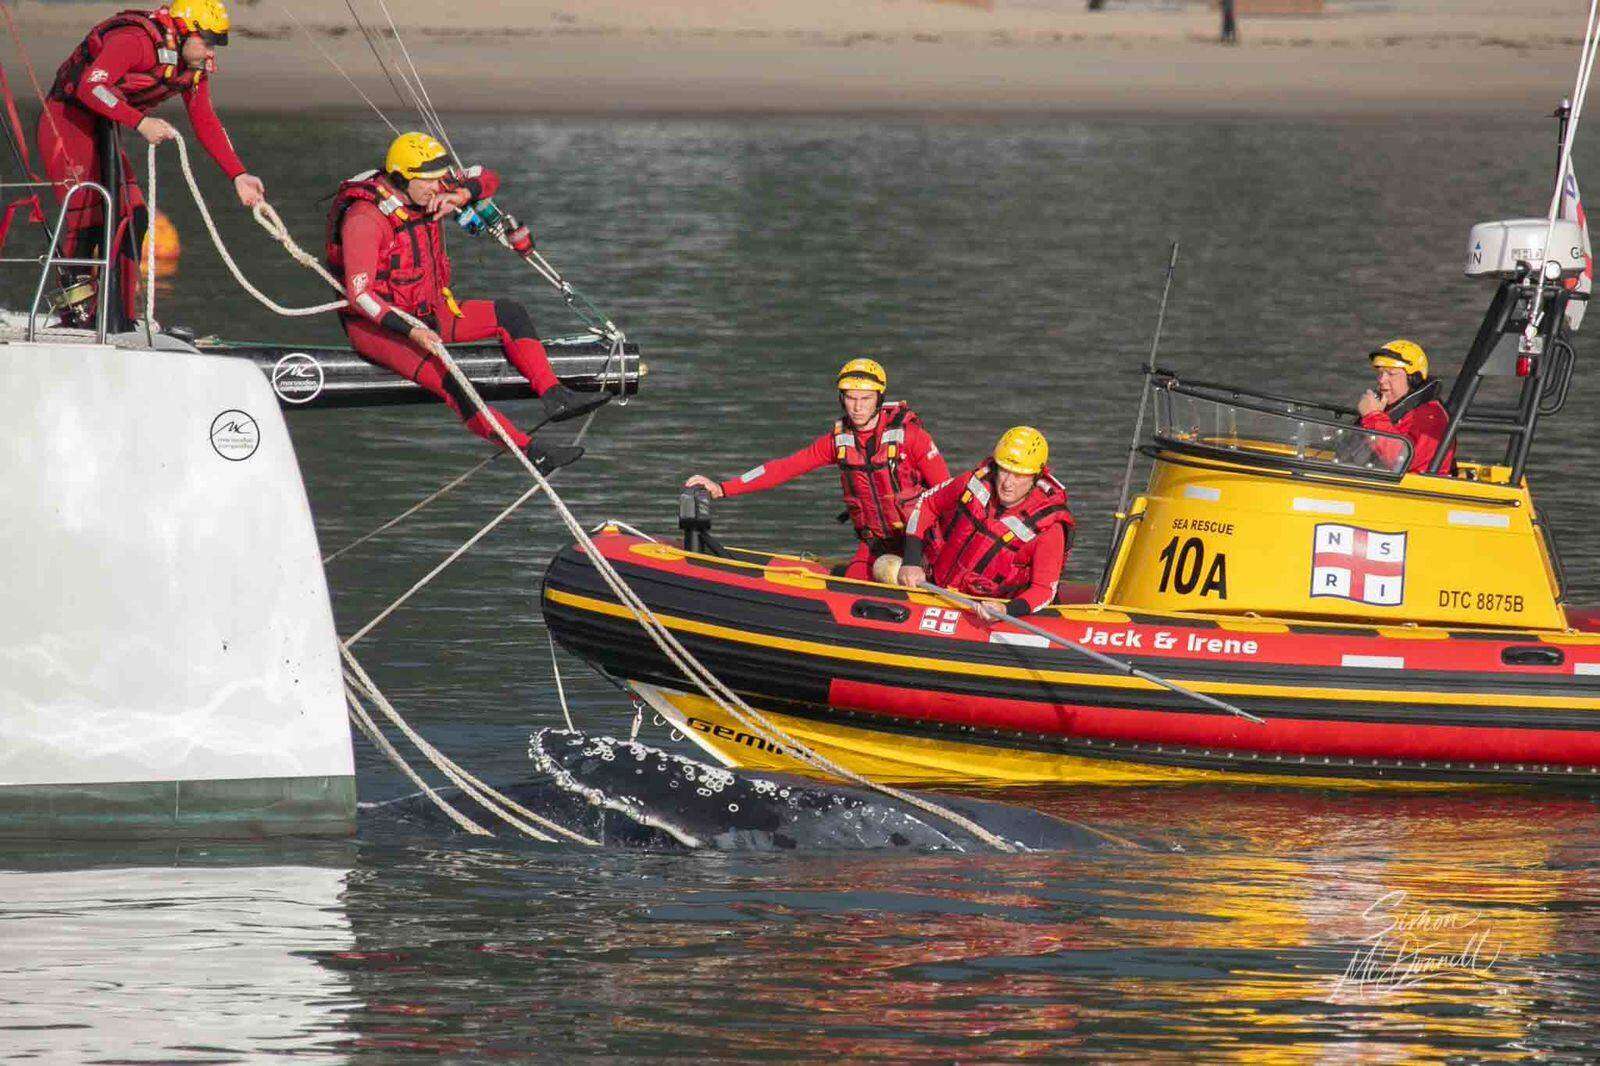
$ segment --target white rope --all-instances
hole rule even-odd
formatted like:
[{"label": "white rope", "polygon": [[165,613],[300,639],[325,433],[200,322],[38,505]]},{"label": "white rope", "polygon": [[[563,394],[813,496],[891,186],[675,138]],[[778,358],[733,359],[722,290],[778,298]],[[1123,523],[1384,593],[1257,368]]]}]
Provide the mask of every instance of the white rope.
[{"label": "white rope", "polygon": [[[825,773],[876,791],[959,826],[999,851],[1016,851],[1014,846],[963,815],[905,791],[871,780],[838,764],[798,741],[748,704],[694,657],[619,575],[531,459],[516,445],[499,419],[489,416],[487,404],[443,343],[431,343],[427,346],[441,361],[473,405],[534,480],[536,485],[479,534],[485,533],[537,491],[544,490],[569,533],[585,548],[590,563],[671,663],[722,710],[787,753]],[[291,309],[278,304],[248,282],[228,252],[206,206],[190,166],[185,142],[177,137],[181,167],[215,245],[237,281],[259,301],[278,313],[292,317],[323,313],[347,305],[343,300],[311,308]],[[264,201],[255,208],[256,218],[299,263],[317,272],[336,292],[343,289],[323,265],[295,244],[275,212]],[[341,652],[354,664],[349,647],[433,577],[432,573],[399,600],[341,646]],[[380,708],[405,731],[410,729],[368,681],[369,691]],[[475,537],[434,572],[441,570],[479,538]],[[401,311],[401,316],[415,327],[423,323]],[[416,735],[412,743],[427,744]]]},{"label": "white rope", "polygon": [[555,842],[552,834],[590,846],[598,846],[599,842],[540,815],[519,804],[461,767],[430,743],[408,724],[377,687],[349,650],[340,648],[346,664],[346,680],[355,690],[368,698],[437,769],[478,803],[527,835],[546,842]]},{"label": "white rope", "polygon": [[547,639],[549,646],[553,673],[555,681],[560,705],[568,731],[577,732],[570,711],[564,688],[564,685],[552,636],[547,629]]},{"label": "white rope", "polygon": [[347,687],[346,697],[350,710],[350,717],[364,735],[444,813],[462,829],[474,835],[493,836],[491,832],[477,824],[436,793],[410,765],[379,729],[361,705],[353,690]]},{"label": "white rope", "polygon": [[144,236],[145,280],[145,338],[147,346],[154,348],[155,264],[155,241],[154,236],[157,214],[157,186],[156,143],[149,143],[147,151],[149,192],[147,210],[147,231]]},{"label": "white rope", "polygon": [[[536,485],[527,490],[469,538],[395,600],[344,642],[346,648],[352,646],[385,620],[414,595],[420,591],[525,503],[543,490],[544,486]],[[588,431],[597,411],[590,413],[583,426],[574,439],[574,443],[580,443]]]},{"label": "white rope", "polygon": [[998,850],[1012,852],[1016,847],[963,815],[905,791],[872,780],[842,766],[804,745],[749,705],[693,656],[622,578],[529,457],[516,447],[500,420],[487,417],[488,408],[470,379],[442,343],[430,346],[477,411],[481,414],[546,495],[571,535],[584,548],[588,561],[671,663],[722,710],[793,757],[838,778],[867,787],[958,826]]},{"label": "white rope", "polygon": [[[181,168],[199,212],[216,249],[237,282],[251,295],[274,312],[287,317],[306,317],[340,309],[348,305],[344,299],[311,307],[291,308],[277,303],[250,282],[245,276],[224,243],[192,170],[186,143],[182,137],[175,137]],[[288,234],[280,218],[266,201],[261,201],[253,210],[254,218],[283,246],[296,261],[314,270],[336,290],[342,291],[342,287],[317,260],[298,246]]]},{"label": "white rope", "polygon": [[541,490],[541,486],[535,485],[522,493],[498,514],[390,604],[343,642],[345,648],[351,647],[362,639],[438,576],[442,572]]},{"label": "white rope", "polygon": [[619,529],[639,537],[642,539],[653,543],[658,542],[656,538],[623,521],[614,518],[603,521],[590,529],[591,534],[601,531],[609,527]]},{"label": "white rope", "polygon": [[326,564],[338,558],[364,543],[378,536],[407,518],[428,506],[462,484],[498,458],[502,453],[496,452],[476,464],[422,500],[383,524],[339,549],[323,557],[322,562]]}]

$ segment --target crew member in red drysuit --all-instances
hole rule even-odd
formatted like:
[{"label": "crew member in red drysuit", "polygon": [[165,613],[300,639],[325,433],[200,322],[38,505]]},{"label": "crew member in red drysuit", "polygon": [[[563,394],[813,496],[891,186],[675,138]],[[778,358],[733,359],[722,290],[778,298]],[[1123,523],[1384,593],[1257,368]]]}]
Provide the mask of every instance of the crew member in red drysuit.
[{"label": "crew member in red drysuit", "polygon": [[[439,344],[497,339],[508,361],[528,380],[543,403],[548,422],[569,419],[595,409],[610,399],[604,392],[583,398],[558,381],[526,308],[510,299],[457,301],[450,289],[451,270],[440,219],[495,194],[500,181],[493,171],[477,166],[458,174],[446,148],[426,133],[405,133],[395,139],[386,156],[384,174],[369,171],[342,183],[330,210],[326,256],[331,271],[344,280],[348,305],[339,316],[355,351],[364,359],[413,380],[447,403],[476,435],[495,443],[501,442],[489,421],[477,411],[431,347]],[[558,445],[538,446],[504,414],[488,408],[518,448],[526,452],[547,472],[577,460],[584,449]],[[424,323],[414,327],[401,312]]]},{"label": "crew member in red drysuit", "polygon": [[757,466],[739,478],[719,483],[701,475],[690,476],[685,485],[704,488],[716,499],[772,489],[809,472],[831,465],[839,467],[848,516],[861,542],[854,556],[842,570],[844,576],[866,580],[873,578],[873,562],[884,555],[898,556],[904,549],[905,523],[920,494],[950,477],[945,461],[919,419],[904,403],[883,400],[888,378],[882,366],[871,359],[854,359],[844,365],[836,381],[845,417],[806,447],[786,457]]},{"label": "crew member in red drysuit", "polygon": [[[1438,380],[1429,378],[1428,359],[1422,347],[1406,339],[1397,339],[1368,354],[1377,376],[1377,388],[1364,393],[1357,403],[1361,427],[1403,436],[1412,442],[1412,452],[1408,472],[1427,472],[1448,429],[1449,414],[1437,398],[1440,389]],[[1372,437],[1369,444],[1380,461],[1393,466],[1400,461],[1403,449],[1397,442]],[[1455,450],[1452,445],[1440,469],[1442,476],[1455,476]]]},{"label": "crew member in red drysuit", "polygon": [[[1065,566],[1074,522],[1068,507],[1066,490],[1047,468],[1048,445],[1040,431],[1021,425],[1002,435],[991,457],[965,477],[952,479],[921,498],[908,524],[900,583],[915,588],[927,582],[972,596],[1007,600],[1003,612],[988,604],[980,604],[979,613],[991,620],[1034,613],[1054,601]],[[923,550],[935,532],[938,544]]]},{"label": "crew member in red drysuit", "polygon": [[[221,0],[177,0],[165,9],[123,12],[97,24],[59,69],[39,119],[37,141],[43,165],[60,199],[72,183],[102,181],[95,134],[102,120],[135,129],[152,145],[179,136],[172,124],[146,113],[172,95],[182,95],[194,131],[202,146],[231,180],[242,205],[252,207],[265,197],[262,180],[246,172],[212,106],[210,89],[217,47],[227,44],[229,16]],[[118,259],[124,315],[137,318],[138,253],[148,224],[147,210],[127,153],[120,152],[123,178],[119,214],[129,228]],[[60,248],[63,257],[86,256],[89,248],[98,244],[103,218],[98,196],[80,193],[69,212]]]}]

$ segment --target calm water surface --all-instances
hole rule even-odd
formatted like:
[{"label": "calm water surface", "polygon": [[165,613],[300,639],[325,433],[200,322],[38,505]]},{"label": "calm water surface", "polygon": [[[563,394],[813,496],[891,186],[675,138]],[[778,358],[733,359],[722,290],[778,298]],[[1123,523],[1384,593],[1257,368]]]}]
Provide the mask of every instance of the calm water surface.
[{"label": "calm water surface", "polygon": [[[1588,1060],[1600,1001],[1600,824],[1589,799],[1446,793],[1371,794],[1231,788],[1065,790],[1007,792],[1007,797],[1139,840],[1143,848],[1028,856],[598,853],[417,836],[369,817],[349,844],[0,853],[0,1054],[77,1060],[229,1060],[298,1055],[951,1059]],[[580,516],[670,530],[677,483],[695,470],[725,476],[801,445],[832,419],[830,375],[847,356],[876,355],[956,463],[969,462],[1007,425],[1031,421],[1047,431],[1080,521],[1072,577],[1096,575],[1131,429],[1137,362],[1148,348],[1167,241],[1183,240],[1161,362],[1194,374],[1349,402],[1366,386],[1365,350],[1397,334],[1420,340],[1447,374],[1457,365],[1492,291],[1459,276],[1470,222],[1542,211],[1553,149],[1546,122],[1389,123],[660,121],[462,122],[460,147],[504,172],[509,206],[533,222],[547,253],[647,348],[647,394],[597,423],[591,452],[563,489]],[[527,732],[559,720],[535,583],[561,536],[547,511],[530,507],[367,640],[363,657],[391,697],[439,745],[491,780],[525,775]],[[341,546],[474,462],[482,448],[439,407],[290,416],[325,549]],[[494,468],[407,527],[329,566],[340,627],[358,627],[521,489],[514,471]],[[258,119],[235,123],[235,138],[304,244],[318,244],[325,192],[383,148],[372,123]],[[1532,478],[1564,548],[1575,602],[1600,602],[1600,530],[1593,521],[1596,383],[1586,378],[1536,447]],[[165,196],[188,248],[159,315],[233,337],[333,340],[329,323],[282,322],[236,293],[187,204]],[[721,509],[718,528],[736,543],[842,550],[832,478],[823,476]],[[569,330],[558,304],[494,249],[456,240],[465,294],[523,293],[549,333]],[[288,303],[325,296],[232,210],[227,230],[256,278]],[[592,730],[626,731],[631,710],[568,659],[575,714]],[[405,785],[365,744],[357,749],[363,800],[400,795]],[[1600,181],[1600,153],[1579,150],[1579,172]]]}]

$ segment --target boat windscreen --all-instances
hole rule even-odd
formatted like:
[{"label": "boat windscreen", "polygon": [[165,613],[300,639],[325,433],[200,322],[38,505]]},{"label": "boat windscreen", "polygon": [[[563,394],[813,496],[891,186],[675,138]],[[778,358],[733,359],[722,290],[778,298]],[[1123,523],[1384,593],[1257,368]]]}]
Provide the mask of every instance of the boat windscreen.
[{"label": "boat windscreen", "polygon": [[1412,446],[1406,438],[1307,415],[1284,404],[1273,404],[1217,395],[1174,382],[1158,390],[1156,441],[1186,450],[1265,460],[1277,464],[1392,478],[1402,476],[1410,467]]}]

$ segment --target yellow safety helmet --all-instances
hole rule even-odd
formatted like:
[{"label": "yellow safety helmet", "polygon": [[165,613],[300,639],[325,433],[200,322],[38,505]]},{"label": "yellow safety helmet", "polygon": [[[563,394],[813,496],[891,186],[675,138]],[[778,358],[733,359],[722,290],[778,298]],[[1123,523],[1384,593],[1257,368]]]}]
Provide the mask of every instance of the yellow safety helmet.
[{"label": "yellow safety helmet", "polygon": [[1370,353],[1368,357],[1373,366],[1379,368],[1394,368],[1401,369],[1409,375],[1419,375],[1424,378],[1428,378],[1429,366],[1427,355],[1421,346],[1407,339],[1394,339]]},{"label": "yellow safety helmet", "polygon": [[1048,460],[1049,450],[1047,440],[1041,432],[1031,426],[1017,426],[1006,431],[1000,438],[993,452],[993,459],[1000,467],[1015,474],[1036,475],[1042,471]]},{"label": "yellow safety helmet", "polygon": [[885,392],[887,387],[887,373],[878,362],[868,358],[855,358],[846,363],[839,372],[837,380],[837,387],[840,391],[853,390],[870,390],[881,394]]},{"label": "yellow safety helmet", "polygon": [[214,46],[227,45],[230,26],[230,17],[223,0],[173,0],[167,11],[172,18],[182,23],[190,33],[197,34]]},{"label": "yellow safety helmet", "polygon": [[434,137],[420,132],[408,132],[396,137],[388,148],[384,164],[384,173],[397,174],[406,179],[420,178],[425,179],[444,177],[452,172],[452,161],[446,148]]}]

